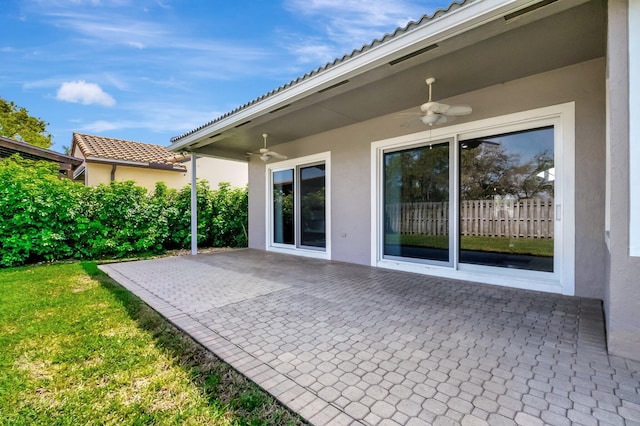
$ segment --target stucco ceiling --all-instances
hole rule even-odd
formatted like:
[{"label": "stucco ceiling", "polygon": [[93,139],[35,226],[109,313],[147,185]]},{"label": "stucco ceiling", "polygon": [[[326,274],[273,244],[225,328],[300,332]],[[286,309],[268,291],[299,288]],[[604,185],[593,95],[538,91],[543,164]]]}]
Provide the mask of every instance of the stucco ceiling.
[{"label": "stucco ceiling", "polygon": [[246,152],[258,150],[262,143],[261,133],[269,133],[269,145],[274,146],[307,136],[389,114],[417,107],[426,101],[428,95],[425,78],[431,76],[438,78],[434,90],[434,98],[439,100],[515,79],[605,56],[605,5],[599,0],[584,3],[568,0],[558,0],[528,13],[509,19],[501,18],[439,43],[437,47],[393,65],[387,63],[351,78],[347,82],[296,101],[280,110],[265,114],[215,134],[204,134],[190,145],[194,152],[228,158],[247,159]]}]

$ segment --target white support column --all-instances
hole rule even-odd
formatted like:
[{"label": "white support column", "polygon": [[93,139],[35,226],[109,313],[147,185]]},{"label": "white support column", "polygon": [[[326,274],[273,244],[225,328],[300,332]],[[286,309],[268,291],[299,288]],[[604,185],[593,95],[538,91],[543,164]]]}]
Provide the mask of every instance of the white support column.
[{"label": "white support column", "polygon": [[191,152],[191,168],[192,166],[191,175],[191,255],[197,255],[198,250],[197,233],[198,226],[197,217],[197,199],[196,176],[196,154],[193,152]]},{"label": "white support column", "polygon": [[640,0],[629,0],[628,19],[629,43],[629,162],[629,185],[630,207],[629,252],[630,256],[640,256],[640,25]]}]

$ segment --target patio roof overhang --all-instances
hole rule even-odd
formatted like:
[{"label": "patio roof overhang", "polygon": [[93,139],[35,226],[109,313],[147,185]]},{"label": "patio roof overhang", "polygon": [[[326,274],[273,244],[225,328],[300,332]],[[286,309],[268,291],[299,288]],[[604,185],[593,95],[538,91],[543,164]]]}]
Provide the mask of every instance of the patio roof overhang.
[{"label": "patio roof overhang", "polygon": [[[247,152],[254,152],[262,146],[262,133],[268,133],[270,147],[322,132],[417,107],[428,99],[425,77],[437,77],[435,98],[440,100],[493,85],[604,56],[605,52],[605,6],[601,0],[547,0],[537,1],[515,0],[477,0],[466,2],[417,25],[397,32],[316,72],[309,74],[195,130],[175,138],[169,149],[173,151],[189,151],[199,154],[248,162]],[[398,135],[412,130],[398,127]]]}]

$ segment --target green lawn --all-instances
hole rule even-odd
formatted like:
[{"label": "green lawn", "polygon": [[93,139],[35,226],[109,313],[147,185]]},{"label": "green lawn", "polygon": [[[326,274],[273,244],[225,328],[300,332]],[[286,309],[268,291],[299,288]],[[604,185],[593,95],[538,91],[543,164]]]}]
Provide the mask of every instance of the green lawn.
[{"label": "green lawn", "polygon": [[[522,254],[540,256],[553,256],[553,251],[554,241],[550,239],[516,238],[482,237],[474,236],[461,236],[461,248],[464,250],[472,250],[514,254]],[[386,234],[386,244],[396,244],[400,243],[404,245],[420,247],[426,247],[446,249],[448,246],[448,236],[438,236],[414,234]]]},{"label": "green lawn", "polygon": [[100,272],[95,263],[74,263],[0,270],[0,425],[48,424],[65,425],[100,424],[125,425],[149,424],[194,425],[266,425],[303,424],[302,420],[284,408],[254,384],[175,329],[136,297]]}]

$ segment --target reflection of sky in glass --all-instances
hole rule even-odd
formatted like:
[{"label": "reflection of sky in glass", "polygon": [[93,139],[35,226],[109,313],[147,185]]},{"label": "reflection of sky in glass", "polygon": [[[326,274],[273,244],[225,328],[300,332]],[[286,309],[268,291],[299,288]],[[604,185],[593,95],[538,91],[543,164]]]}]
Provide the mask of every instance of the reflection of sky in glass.
[{"label": "reflection of sky in glass", "polygon": [[301,171],[301,178],[304,179],[310,179],[318,177],[324,177],[325,175],[325,165],[323,164],[321,165],[311,166],[302,168]]},{"label": "reflection of sky in glass", "polygon": [[290,170],[286,170],[278,171],[273,173],[273,183],[274,185],[278,185],[290,183],[293,181],[293,171],[291,168]]},{"label": "reflection of sky in glass", "polygon": [[502,146],[511,154],[520,154],[520,163],[523,164],[531,160],[536,155],[546,151],[552,156],[554,152],[554,130],[552,126],[550,127],[540,128],[517,133],[500,135],[493,137],[484,137],[479,139],[496,143]]}]

